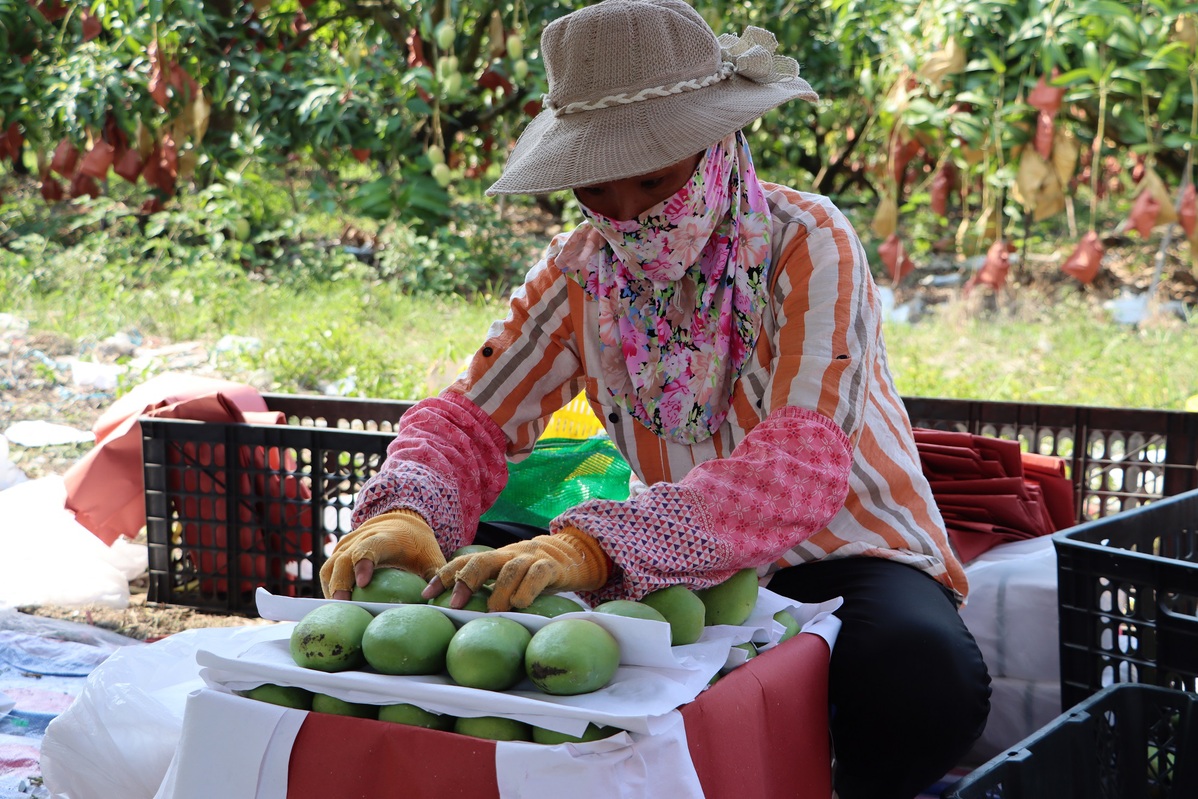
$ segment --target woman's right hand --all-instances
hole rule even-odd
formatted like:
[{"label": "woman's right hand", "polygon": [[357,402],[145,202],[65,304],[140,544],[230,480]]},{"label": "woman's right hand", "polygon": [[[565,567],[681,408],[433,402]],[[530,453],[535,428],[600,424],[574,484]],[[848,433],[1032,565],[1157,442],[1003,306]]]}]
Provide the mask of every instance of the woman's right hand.
[{"label": "woman's right hand", "polygon": [[399,568],[419,575],[426,580],[431,579],[446,562],[432,530],[420,515],[409,509],[385,513],[369,519],[339,541],[333,553],[321,568],[320,577],[324,597],[335,599],[350,599],[353,586],[364,587],[369,583],[376,567]]}]

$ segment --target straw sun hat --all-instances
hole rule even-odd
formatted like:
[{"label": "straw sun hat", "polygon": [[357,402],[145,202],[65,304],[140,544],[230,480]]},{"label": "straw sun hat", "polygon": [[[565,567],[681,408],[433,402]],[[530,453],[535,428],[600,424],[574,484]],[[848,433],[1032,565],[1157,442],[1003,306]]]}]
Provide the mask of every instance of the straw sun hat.
[{"label": "straw sun hat", "polygon": [[524,129],[500,178],[487,190],[488,194],[539,194],[641,175],[665,167],[700,152],[784,102],[797,98],[818,100],[811,86],[799,77],[796,60],[776,54],[777,40],[764,29],[749,27],[741,37],[728,34],[717,37],[702,17],[683,0],[604,0],[549,23],[540,41],[549,84],[543,111]]}]

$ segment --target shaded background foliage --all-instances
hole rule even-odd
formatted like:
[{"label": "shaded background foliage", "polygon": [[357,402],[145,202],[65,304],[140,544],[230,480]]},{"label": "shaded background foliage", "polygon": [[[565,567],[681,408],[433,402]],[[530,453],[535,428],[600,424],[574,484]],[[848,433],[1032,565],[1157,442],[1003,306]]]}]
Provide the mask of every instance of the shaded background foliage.
[{"label": "shaded background foliage", "polygon": [[[287,213],[266,214],[252,186],[267,170],[308,170],[310,200],[404,226],[435,240],[457,236],[455,201],[474,198],[499,173],[506,150],[539,105],[546,83],[536,44],[543,25],[580,4],[553,0],[91,0],[0,0],[0,192],[35,185],[49,203],[108,194],[143,217],[169,209],[181,190],[207,192],[225,239],[252,242],[257,253],[276,258]],[[873,235],[897,247],[982,252],[995,240],[1028,236],[1037,222],[1067,212],[1072,233],[1078,213],[1096,228],[1105,195],[1140,192],[1146,171],[1161,175],[1167,200],[1190,182],[1188,154],[1196,140],[1195,73],[1198,4],[1169,0],[1126,3],[1113,0],[761,0],[755,3],[701,0],[696,4],[718,33],[758,25],[777,33],[781,52],[796,56],[823,99],[778,109],[749,131],[761,171],[773,179],[832,195],[846,205],[873,208]],[[1050,113],[1036,100],[1038,84],[1060,107]],[[541,206],[560,215],[562,198],[541,198]]]}]

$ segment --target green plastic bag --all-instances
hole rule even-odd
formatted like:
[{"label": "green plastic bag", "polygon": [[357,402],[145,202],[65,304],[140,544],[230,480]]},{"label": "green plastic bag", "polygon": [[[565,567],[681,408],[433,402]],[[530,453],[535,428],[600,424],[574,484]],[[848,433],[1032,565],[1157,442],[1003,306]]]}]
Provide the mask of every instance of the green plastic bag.
[{"label": "green plastic bag", "polygon": [[482,516],[483,521],[500,522],[514,522],[547,527],[550,521],[564,511],[590,499],[624,500],[628,498],[631,469],[607,435],[599,435],[583,439],[567,438],[540,439],[530,455],[519,463],[508,463],[509,480],[493,507]]}]

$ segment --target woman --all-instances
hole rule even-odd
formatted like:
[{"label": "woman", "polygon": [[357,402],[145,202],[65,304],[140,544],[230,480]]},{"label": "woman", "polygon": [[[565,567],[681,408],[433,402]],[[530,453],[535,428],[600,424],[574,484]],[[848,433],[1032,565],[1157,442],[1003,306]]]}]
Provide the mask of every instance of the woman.
[{"label": "woman", "polygon": [[[342,540],[321,574],[326,596],[345,597],[379,565],[403,567],[431,578],[426,597],[451,588],[455,607],[492,578],[491,609],[525,606],[543,591],[577,591],[592,599],[637,598],[670,584],[711,587],[743,568],[756,567],[773,591],[808,603],[843,596],[842,627],[830,663],[837,792],[840,797],[911,797],[951,768],[981,731],[988,711],[989,680],[981,656],[956,611],[967,585],[921,471],[907,416],[888,371],[875,289],[859,240],[843,215],[827,199],[759,181],[740,129],[784,101],[817,98],[793,60],[776,54],[774,37],[758,28],[718,39],[698,14],[681,0],[606,0],[550,23],[541,41],[550,86],[543,111],[524,131],[491,194],[573,190],[586,222],[554,239],[458,381],[438,397],[424,400],[405,415],[383,470],[364,486],[354,510],[357,529]],[[588,501],[564,513],[541,535],[445,563],[444,555],[469,542],[506,479],[506,460],[528,454],[549,416],[582,389],[645,488],[627,501]]]}]

